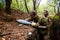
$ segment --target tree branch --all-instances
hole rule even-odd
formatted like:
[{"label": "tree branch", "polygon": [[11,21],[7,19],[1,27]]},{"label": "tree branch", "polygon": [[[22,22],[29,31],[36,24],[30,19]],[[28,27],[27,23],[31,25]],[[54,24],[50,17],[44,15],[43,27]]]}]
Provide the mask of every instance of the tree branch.
[{"label": "tree branch", "polygon": [[39,2],[37,6],[36,5],[36,9],[39,7],[41,0],[39,0]]}]

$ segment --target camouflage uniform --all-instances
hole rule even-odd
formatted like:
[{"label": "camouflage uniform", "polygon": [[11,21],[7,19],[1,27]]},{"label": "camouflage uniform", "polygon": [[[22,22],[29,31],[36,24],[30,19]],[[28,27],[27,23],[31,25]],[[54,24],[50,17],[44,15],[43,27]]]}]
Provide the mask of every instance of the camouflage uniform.
[{"label": "camouflage uniform", "polygon": [[52,20],[53,24],[52,22],[51,29],[50,36],[50,40],[60,40],[60,20],[58,15],[55,15]]}]

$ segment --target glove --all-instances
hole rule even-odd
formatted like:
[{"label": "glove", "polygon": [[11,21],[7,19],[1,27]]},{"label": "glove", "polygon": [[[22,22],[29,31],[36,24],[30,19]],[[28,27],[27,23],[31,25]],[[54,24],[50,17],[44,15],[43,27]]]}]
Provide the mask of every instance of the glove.
[{"label": "glove", "polygon": [[36,26],[36,23],[34,22],[33,21],[31,25],[33,26]]}]

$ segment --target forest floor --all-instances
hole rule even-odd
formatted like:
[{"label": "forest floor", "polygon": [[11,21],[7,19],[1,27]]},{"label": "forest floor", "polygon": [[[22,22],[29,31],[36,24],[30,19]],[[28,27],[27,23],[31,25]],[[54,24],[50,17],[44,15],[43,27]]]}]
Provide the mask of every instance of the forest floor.
[{"label": "forest floor", "polygon": [[[25,19],[29,17],[30,17],[27,13],[17,10],[12,10],[12,14],[10,15],[9,15],[2,9],[0,9],[0,34],[4,35],[0,37],[0,40],[30,40],[28,39],[33,40],[35,40],[33,39],[38,40],[34,38],[38,37],[37,36],[37,33],[35,28],[34,28],[29,25],[23,25],[19,26],[19,22],[18,24],[15,20],[20,19]],[[33,36],[31,36],[32,34]],[[34,34],[35,34],[36,35],[34,35]]]}]

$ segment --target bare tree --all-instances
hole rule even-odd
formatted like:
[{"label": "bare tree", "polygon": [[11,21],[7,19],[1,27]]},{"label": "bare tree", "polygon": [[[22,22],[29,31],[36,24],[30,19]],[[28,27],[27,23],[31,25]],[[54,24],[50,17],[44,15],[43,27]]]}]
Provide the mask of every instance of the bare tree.
[{"label": "bare tree", "polygon": [[11,14],[11,4],[12,0],[5,0],[6,4],[6,8],[5,9],[8,14]]}]

